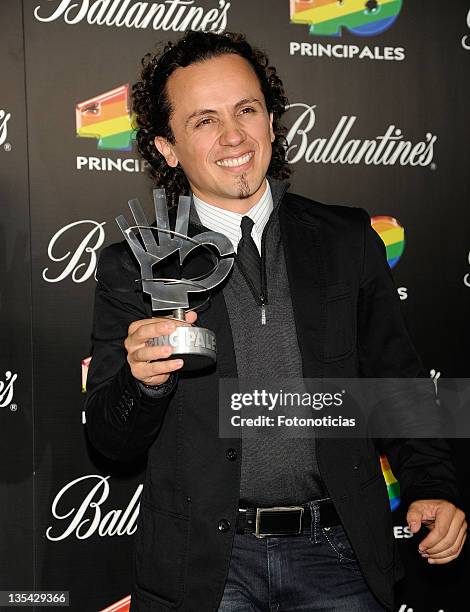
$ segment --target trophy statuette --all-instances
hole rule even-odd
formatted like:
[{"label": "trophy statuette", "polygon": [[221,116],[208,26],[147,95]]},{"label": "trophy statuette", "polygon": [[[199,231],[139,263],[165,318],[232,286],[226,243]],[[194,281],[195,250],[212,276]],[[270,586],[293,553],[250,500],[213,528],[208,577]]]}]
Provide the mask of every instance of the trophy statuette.
[{"label": "trophy statuette", "polygon": [[[211,231],[204,232],[191,237],[187,236],[191,198],[187,196],[179,196],[175,230],[170,229],[165,189],[153,189],[153,195],[156,217],[156,225],[150,226],[138,199],[130,199],[128,203],[136,225],[129,226],[123,215],[116,217],[116,221],[140,266],[141,276],[142,290],[151,296],[152,311],[173,311],[166,317],[184,321],[186,311],[191,310],[195,311],[210,300],[209,296],[200,304],[194,308],[189,308],[189,293],[199,293],[211,291],[226,278],[233,265],[234,247],[227,237],[217,232]],[[216,361],[216,340],[214,332],[208,329],[194,326],[178,326],[174,332],[151,339],[147,344],[155,346],[172,345],[173,352],[169,359],[182,358],[184,362],[183,370],[193,370],[207,367]],[[204,247],[214,261],[213,267],[206,273],[194,278],[163,278],[154,276],[153,268],[175,252],[179,252],[179,265],[182,266],[185,259],[197,247]],[[210,246],[218,250],[217,255]]]}]

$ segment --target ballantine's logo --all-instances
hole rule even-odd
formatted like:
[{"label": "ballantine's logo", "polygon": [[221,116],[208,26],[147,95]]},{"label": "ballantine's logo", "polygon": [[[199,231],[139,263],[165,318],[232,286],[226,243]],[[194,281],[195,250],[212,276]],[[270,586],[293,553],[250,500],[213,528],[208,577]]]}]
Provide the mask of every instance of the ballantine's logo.
[{"label": "ballantine's logo", "polygon": [[375,216],[371,218],[371,224],[374,230],[378,233],[385,245],[387,258],[390,268],[393,268],[398,262],[404,250],[405,244],[404,229],[395,218],[388,216]]},{"label": "ballantine's logo", "polygon": [[328,36],[341,36],[343,27],[357,36],[371,36],[379,34],[385,31],[395,22],[402,7],[402,0],[345,0],[341,2],[337,0],[290,0],[290,14],[291,22],[297,24],[310,24],[309,33],[313,35]]},{"label": "ballantine's logo", "polygon": [[[466,273],[463,280],[464,284],[468,287],[470,287],[470,273]],[[470,250],[468,253],[467,259],[469,266],[470,264]]]},{"label": "ballantine's logo", "polygon": [[[34,15],[37,20],[43,22],[51,22],[62,18],[66,24],[72,25],[85,21],[89,24],[111,27],[121,27],[143,29],[150,27],[156,30],[183,32],[187,30],[209,30],[219,32],[225,29],[227,21],[227,15],[230,3],[225,0],[217,0],[218,8],[209,8],[198,6],[192,6],[195,0],[165,0],[161,2],[134,2],[130,0],[50,0],[48,2],[43,1],[34,8]],[[51,13],[47,10],[50,6],[50,2],[54,2],[55,6]]]},{"label": "ballantine's logo", "polygon": [[[105,233],[103,228],[105,222],[98,223],[92,220],[80,220],[67,225],[57,231],[51,239],[48,246],[48,255],[52,262],[66,262],[65,268],[55,276],[49,276],[49,268],[44,269],[42,275],[44,280],[51,283],[55,283],[61,281],[70,275],[74,283],[81,283],[85,281],[93,275],[95,271],[97,262],[97,251],[103,244],[105,237]],[[67,245],[64,254],[56,254],[57,244],[65,234],[70,243],[69,233],[73,233],[75,228],[83,229],[81,226],[87,226],[88,232],[81,241],[73,254]],[[84,257],[87,261],[81,261]]]},{"label": "ballantine's logo", "polygon": [[402,131],[393,124],[388,127],[384,134],[371,139],[347,139],[357,120],[356,116],[343,115],[338,122],[332,134],[328,137],[318,137],[309,142],[309,134],[315,126],[317,117],[316,106],[303,103],[293,103],[286,108],[301,111],[296,120],[292,123],[287,135],[288,147],[286,157],[288,162],[292,164],[302,160],[308,163],[355,164],[378,165],[427,166],[433,161],[434,145],[437,140],[437,136],[426,132],[425,140],[414,144],[410,141],[403,139]]},{"label": "ballantine's logo", "polygon": [[[462,37],[461,42],[462,46],[466,51],[470,50],[470,36],[468,33]],[[467,15],[466,24],[467,22],[467,26],[470,30],[470,10],[469,8]]]},{"label": "ballantine's logo", "polygon": [[98,139],[97,149],[128,151],[132,148],[131,142],[135,139],[135,131],[131,122],[129,102],[129,85],[125,84],[110,91],[98,95],[76,105],[76,126],[77,136]]},{"label": "ballantine's logo", "polygon": [[[68,483],[58,492],[53,501],[51,510],[54,518],[61,522],[60,529],[51,524],[46,531],[46,537],[52,541],[62,541],[72,535],[81,540],[87,539],[96,534],[102,537],[132,535],[137,529],[137,522],[140,506],[140,498],[143,487],[142,483],[138,486],[131,500],[125,509],[112,509],[105,513],[102,507],[109,496],[110,488],[108,480],[111,477],[91,474],[76,479]],[[82,491],[84,485],[91,484],[91,487],[80,506],[76,507],[77,490]]]},{"label": "ballantine's logo", "polygon": [[11,371],[5,371],[5,381],[0,381],[0,408],[6,407],[12,402],[13,396],[13,385],[16,380],[18,376],[15,372],[13,375]]},{"label": "ballantine's logo", "polygon": [[8,122],[12,115],[4,110],[0,110],[0,145],[2,145],[6,142],[7,136],[7,126]]}]

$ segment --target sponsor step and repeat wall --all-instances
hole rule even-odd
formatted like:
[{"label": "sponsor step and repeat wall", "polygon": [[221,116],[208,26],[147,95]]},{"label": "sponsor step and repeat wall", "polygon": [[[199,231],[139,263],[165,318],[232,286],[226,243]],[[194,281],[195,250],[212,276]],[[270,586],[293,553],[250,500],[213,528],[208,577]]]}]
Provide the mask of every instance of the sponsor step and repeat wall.
[{"label": "sponsor step and repeat wall", "polygon": [[[430,377],[439,385],[439,377],[469,377],[470,211],[468,204],[470,2],[427,0],[257,0],[170,0],[139,2],[131,0],[1,0],[0,9],[0,187],[1,352],[0,356],[1,518],[0,590],[70,591],[69,608],[74,611],[129,610],[131,543],[139,510],[144,464],[128,466],[125,472],[97,457],[85,441],[83,403],[88,365],[96,262],[101,248],[122,238],[114,218],[127,210],[127,199],[138,197],[152,218],[151,183],[136,152],[131,113],[131,87],[138,77],[141,57],[158,42],[176,38],[187,29],[241,31],[267,52],[285,82],[290,104],[284,120],[288,128],[288,159],[293,171],[291,190],[326,203],[365,207],[385,245],[406,321]],[[408,573],[397,592],[397,611],[432,612],[468,609],[469,554],[446,566],[430,566],[416,553],[418,538],[409,532],[398,484],[384,456],[381,461],[395,524],[394,530]],[[467,514],[470,510],[470,472],[466,439],[451,441]]]}]

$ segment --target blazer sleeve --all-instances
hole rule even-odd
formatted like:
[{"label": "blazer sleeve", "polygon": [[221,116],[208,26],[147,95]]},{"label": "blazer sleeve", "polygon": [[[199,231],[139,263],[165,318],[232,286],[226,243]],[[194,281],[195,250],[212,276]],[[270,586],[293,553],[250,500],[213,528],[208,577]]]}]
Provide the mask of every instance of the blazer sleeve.
[{"label": "blazer sleeve", "polygon": [[[427,376],[420,358],[410,338],[401,310],[400,301],[387,260],[385,246],[381,238],[371,226],[368,213],[360,208],[363,218],[364,242],[363,265],[359,291],[358,314],[358,352],[360,376],[370,378],[422,378]],[[441,438],[381,438],[376,441],[380,451],[386,454],[392,469],[400,484],[401,498],[406,506],[417,499],[445,499],[459,505],[459,495],[455,471],[448,442]]]},{"label": "blazer sleeve", "polygon": [[96,275],[97,283],[95,294],[92,335],[92,356],[87,379],[87,391],[85,403],[86,427],[90,442],[102,455],[117,461],[128,461],[146,453],[158,434],[175,387],[175,383],[165,385],[162,393],[147,392],[132,375],[124,345],[131,322],[151,317],[145,306],[141,285],[135,281],[141,276],[126,246],[122,242],[103,249],[99,258]]}]

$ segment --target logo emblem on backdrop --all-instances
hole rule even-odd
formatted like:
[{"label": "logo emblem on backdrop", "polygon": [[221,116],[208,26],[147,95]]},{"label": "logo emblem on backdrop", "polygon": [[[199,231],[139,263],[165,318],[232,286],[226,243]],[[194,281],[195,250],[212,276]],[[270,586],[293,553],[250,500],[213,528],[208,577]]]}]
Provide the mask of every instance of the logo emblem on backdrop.
[{"label": "logo emblem on backdrop", "polygon": [[[465,50],[470,51],[470,34],[466,33],[468,34],[463,35],[461,42],[462,46]],[[470,8],[468,11],[466,20],[467,26],[470,30]]]},{"label": "logo emblem on backdrop", "polygon": [[[470,287],[470,273],[466,273],[463,280],[464,284],[468,287]],[[468,264],[470,264],[470,250],[467,257]]]},{"label": "logo emblem on backdrop", "polygon": [[4,145],[6,148],[6,140],[8,134],[7,129],[8,122],[11,117],[10,113],[4,110],[0,109],[0,145]]},{"label": "logo emblem on backdrop", "polygon": [[15,372],[14,374],[10,371],[5,371],[5,381],[0,381],[0,408],[3,408],[7,406],[12,402],[13,396],[13,386],[18,376]]},{"label": "logo emblem on backdrop", "polygon": [[352,133],[357,130],[356,124],[358,117],[354,115],[343,115],[337,123],[336,127],[325,136],[317,134],[317,121],[321,116],[316,105],[297,102],[287,106],[290,117],[294,111],[298,116],[290,123],[286,138],[289,146],[285,157],[290,164],[303,160],[307,163],[322,163],[348,165],[364,164],[374,166],[380,165],[389,166],[397,164],[404,166],[429,166],[433,160],[434,146],[438,138],[437,135],[427,132],[423,140],[414,143],[406,138],[401,128],[391,123],[385,132],[372,138],[356,138]]},{"label": "logo emblem on backdrop", "polygon": [[[93,536],[98,537],[131,536],[137,531],[137,521],[140,508],[140,501],[143,485],[139,484],[136,489],[126,507],[114,508],[109,508],[110,484],[110,477],[97,474],[88,474],[69,482],[58,491],[52,502],[51,513],[54,520],[45,533],[47,539],[53,542],[62,541],[70,537],[80,540],[84,540]],[[77,495],[82,497],[83,501],[78,504]],[[85,491],[84,485],[88,485]]]},{"label": "logo emblem on backdrop", "polygon": [[375,216],[371,218],[371,225],[376,232],[378,233],[385,245],[386,249],[387,258],[390,268],[392,268],[397,264],[403,253],[405,245],[404,229],[395,218],[388,216]]},{"label": "logo emblem on backdrop", "polygon": [[90,356],[86,358],[84,358],[81,362],[81,367],[82,389],[82,393],[86,393],[86,386],[89,367],[92,357]]},{"label": "logo emblem on backdrop", "polygon": [[99,612],[129,612],[130,610],[131,596],[129,595],[125,597],[104,609]]},{"label": "logo emblem on backdrop", "polygon": [[139,30],[148,29],[181,32],[188,30],[207,30],[221,32],[226,28],[228,12],[231,3],[226,0],[217,0],[213,2],[217,7],[195,5],[195,0],[166,0],[162,2],[137,2],[129,0],[83,0],[79,3],[72,0],[45,0],[35,7],[33,15],[39,22],[48,23],[62,19],[68,26],[83,23],[100,27],[135,28]]},{"label": "logo emblem on backdrop", "polygon": [[[103,228],[106,222],[97,222],[93,220],[80,220],[71,223],[58,230],[52,237],[49,243],[47,253],[49,258],[52,262],[59,263],[59,267],[55,265],[51,271],[49,267],[43,268],[42,278],[49,283],[59,282],[70,276],[74,283],[83,283],[95,273],[97,262],[97,252],[104,242],[105,238],[105,232]],[[71,245],[75,245],[75,251],[71,250]],[[77,235],[80,242],[76,247]]]},{"label": "logo emblem on backdrop", "polygon": [[397,18],[402,6],[402,0],[345,0],[341,2],[334,0],[290,0],[290,18],[292,23],[309,25],[309,34],[319,36],[341,36],[343,27],[356,36],[372,36],[380,34],[389,28]]},{"label": "logo emblem on backdrop", "polygon": [[385,455],[380,455],[380,463],[382,472],[386,485],[389,499],[390,507],[391,511],[394,511],[400,504],[400,487],[399,483],[396,479],[392,471],[387,458]]},{"label": "logo emblem on backdrop", "polygon": [[135,130],[132,125],[132,120],[130,108],[129,83],[76,104],[76,127],[77,137],[97,138],[97,149],[102,150],[131,151],[132,147],[132,142],[135,138]]}]

